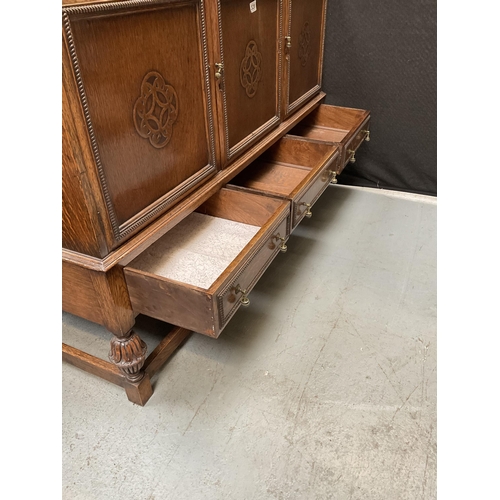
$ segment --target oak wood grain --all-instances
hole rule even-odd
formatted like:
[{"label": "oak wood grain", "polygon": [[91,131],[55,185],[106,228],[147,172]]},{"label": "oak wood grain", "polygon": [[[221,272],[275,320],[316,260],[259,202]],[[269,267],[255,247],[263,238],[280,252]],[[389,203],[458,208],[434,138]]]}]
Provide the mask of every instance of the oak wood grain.
[{"label": "oak wood grain", "polygon": [[150,377],[148,373],[144,373],[143,378],[138,382],[132,383],[128,381],[124,384],[124,388],[126,392],[128,398],[131,402],[136,404],[140,406],[144,406],[148,401],[151,397],[153,393],[153,389],[151,384]]},{"label": "oak wood grain", "polygon": [[103,314],[92,280],[92,275],[97,272],[87,269],[69,262],[62,262],[62,310],[102,325],[104,323]]},{"label": "oak wood grain", "polygon": [[249,193],[238,193],[229,189],[223,188],[197,209],[197,212],[203,213],[214,217],[218,217],[243,223],[258,226],[263,226],[268,222],[270,218],[280,207],[282,203],[278,200]]},{"label": "oak wood grain", "polygon": [[65,37],[62,48],[62,75],[63,79],[62,98],[62,186],[63,190],[62,221],[62,242],[64,248],[97,257],[103,257],[108,254],[113,244],[114,238],[111,223],[107,215],[106,206],[101,190],[92,152],[91,144],[82,109],[78,96],[77,84],[70,69],[71,62]]},{"label": "oak wood grain", "polygon": [[332,141],[319,141],[312,139],[305,139],[301,137],[293,137],[287,134],[270,148],[264,152],[261,158],[271,161],[309,168],[317,166],[320,162],[324,160],[325,156],[331,156],[336,146]]},{"label": "oak wood grain", "polygon": [[134,311],[172,324],[178,325],[190,330],[209,335],[213,332],[215,327],[211,305],[211,295],[206,291],[195,287],[172,281],[160,276],[151,274],[132,267],[126,267],[125,271],[130,298]]},{"label": "oak wood grain", "polygon": [[78,368],[88,372],[116,385],[123,387],[126,381],[125,377],[115,365],[92,355],[63,343],[62,346],[62,359],[67,362]]},{"label": "oak wood grain", "polygon": [[133,314],[122,266],[116,266],[104,273],[100,272],[94,272],[90,275],[98,303],[102,312],[103,325],[118,338],[128,337],[135,322],[135,315]]},{"label": "oak wood grain", "polygon": [[292,165],[268,161],[262,161],[258,160],[253,163],[231,182],[230,186],[241,186],[261,193],[285,197],[289,197],[292,192],[309,174],[311,168],[298,168]]}]

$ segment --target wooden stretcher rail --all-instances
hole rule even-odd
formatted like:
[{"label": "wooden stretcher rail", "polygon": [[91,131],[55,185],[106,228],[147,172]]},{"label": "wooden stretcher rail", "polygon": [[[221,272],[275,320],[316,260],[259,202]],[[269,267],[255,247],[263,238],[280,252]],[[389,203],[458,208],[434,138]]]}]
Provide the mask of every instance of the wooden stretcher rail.
[{"label": "wooden stretcher rail", "polygon": [[109,362],[63,343],[62,344],[62,359],[76,367],[99,377],[125,389],[130,400],[135,403],[142,406],[145,404],[151,395],[148,389],[151,387],[149,382],[180,345],[190,336],[192,332],[184,328],[174,327],[166,336],[147,358],[144,367],[145,376],[143,380],[136,384],[130,383],[115,365]]}]

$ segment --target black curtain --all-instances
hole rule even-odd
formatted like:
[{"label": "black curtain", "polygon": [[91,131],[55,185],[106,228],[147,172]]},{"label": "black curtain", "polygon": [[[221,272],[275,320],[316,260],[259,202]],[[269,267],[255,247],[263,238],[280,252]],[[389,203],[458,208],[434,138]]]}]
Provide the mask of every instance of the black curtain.
[{"label": "black curtain", "polygon": [[328,4],[323,75],[323,90],[327,93],[326,104],[368,109],[372,112],[371,141],[362,145],[356,156],[357,162],[346,167],[339,179],[339,183],[392,189],[433,195],[437,195],[437,99],[436,75],[437,51],[436,33],[437,5],[435,0],[329,0]]}]

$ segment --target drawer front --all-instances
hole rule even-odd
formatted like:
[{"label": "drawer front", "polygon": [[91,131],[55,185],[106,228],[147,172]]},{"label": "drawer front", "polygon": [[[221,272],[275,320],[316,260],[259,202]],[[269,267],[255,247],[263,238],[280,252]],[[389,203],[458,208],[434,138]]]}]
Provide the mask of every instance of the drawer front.
[{"label": "drawer front", "polygon": [[[241,305],[247,295],[248,295],[264,272],[279,252],[282,251],[281,247],[288,238],[289,232],[289,213],[286,213],[268,232],[268,236],[264,238],[264,243],[259,247],[250,255],[248,260],[237,269],[229,281],[217,294],[216,298],[219,317],[219,325],[218,332],[220,333],[230,319]],[[279,239],[284,237],[284,241]]]},{"label": "drawer front", "polygon": [[369,135],[370,119],[367,119],[359,128],[347,144],[346,143],[344,154],[344,167],[348,162],[355,163],[355,153],[357,150],[365,140],[365,139],[369,140]]},{"label": "drawer front", "polygon": [[304,191],[293,201],[292,214],[292,229],[296,227],[303,218],[312,216],[311,208],[330,183],[334,178],[333,174],[338,172],[340,170],[341,162],[341,156],[337,153],[329,160],[325,166],[311,181]]}]

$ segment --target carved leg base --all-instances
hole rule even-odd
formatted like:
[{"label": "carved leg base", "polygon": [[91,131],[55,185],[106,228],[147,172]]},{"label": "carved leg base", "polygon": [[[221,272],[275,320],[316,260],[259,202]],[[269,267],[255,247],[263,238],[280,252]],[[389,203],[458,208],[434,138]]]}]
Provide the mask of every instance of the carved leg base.
[{"label": "carved leg base", "polygon": [[125,390],[128,398],[131,402],[141,406],[144,406],[153,394],[152,386],[150,380],[149,374],[145,373],[141,380],[139,382],[133,383],[127,381],[124,385]]},{"label": "carved leg base", "polygon": [[129,336],[120,338],[114,336],[110,342],[111,346],[109,357],[110,361],[116,365],[125,376],[128,382],[133,383],[138,383],[143,379],[144,375],[142,368],[146,359],[147,346],[137,334],[130,330]]}]

